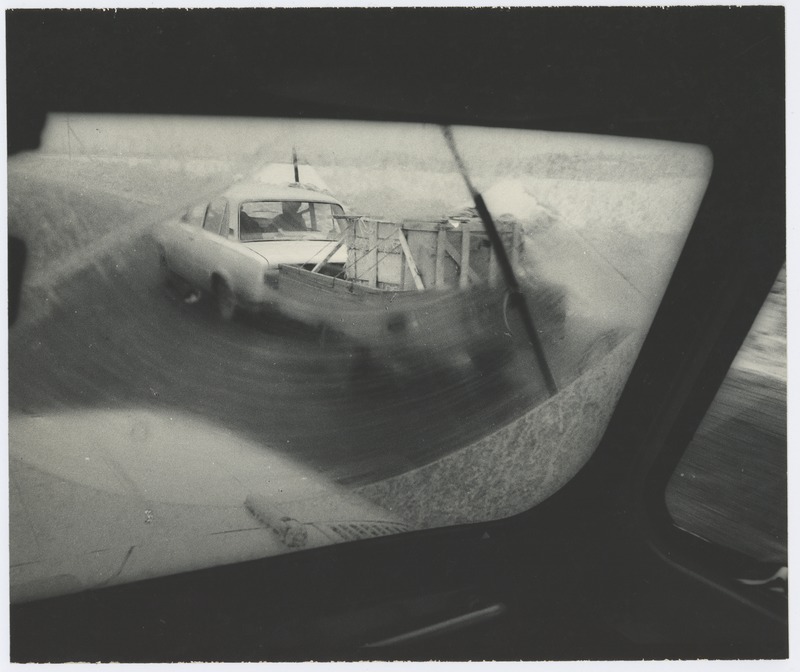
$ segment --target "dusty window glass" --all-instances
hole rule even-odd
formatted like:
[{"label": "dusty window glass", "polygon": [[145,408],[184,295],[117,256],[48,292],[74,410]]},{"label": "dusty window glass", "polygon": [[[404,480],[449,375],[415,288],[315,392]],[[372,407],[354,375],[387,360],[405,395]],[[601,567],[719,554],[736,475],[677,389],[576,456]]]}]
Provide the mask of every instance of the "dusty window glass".
[{"label": "dusty window glass", "polygon": [[226,203],[221,199],[210,204],[206,213],[203,228],[208,231],[214,233],[220,233],[221,224],[223,222]]},{"label": "dusty window glass", "polygon": [[186,211],[182,216],[184,221],[192,224],[198,228],[202,228],[203,223],[208,206],[207,204],[197,204]]},{"label": "dusty window glass", "polygon": [[[705,147],[595,136],[458,127],[451,131],[464,173],[437,126],[338,122],[51,116],[40,151],[9,160],[9,228],[29,246],[21,313],[9,336],[11,591],[17,601],[408,530],[500,518],[528,509],[555,493],[589,459],[604,432],[692,223],[712,169]],[[219,197],[241,218],[249,202],[314,203],[317,222],[335,220],[340,232],[248,241],[241,223],[239,240],[200,236],[184,214]],[[481,192],[502,245],[493,246],[464,178]],[[519,297],[509,293],[503,258],[509,262],[533,320],[526,322]],[[80,154],[67,138],[80,137]]]},{"label": "dusty window glass", "polygon": [[304,215],[308,220],[307,228],[312,231],[318,232],[321,237],[326,238],[337,238],[341,233],[339,225],[336,219],[336,215],[342,214],[340,207],[336,205],[317,203],[309,203],[307,209],[307,215]]},{"label": "dusty window glass", "polygon": [[676,524],[683,529],[718,544],[737,550],[762,561],[785,564],[787,559],[787,445],[786,274],[784,266],[707,413],[670,481],[666,495],[667,506]]},{"label": "dusty window glass", "polygon": [[280,239],[300,233],[302,238],[326,240],[340,235],[338,224],[334,220],[332,207],[339,208],[339,206],[323,203],[292,201],[251,201],[242,204],[239,218],[242,241]]}]

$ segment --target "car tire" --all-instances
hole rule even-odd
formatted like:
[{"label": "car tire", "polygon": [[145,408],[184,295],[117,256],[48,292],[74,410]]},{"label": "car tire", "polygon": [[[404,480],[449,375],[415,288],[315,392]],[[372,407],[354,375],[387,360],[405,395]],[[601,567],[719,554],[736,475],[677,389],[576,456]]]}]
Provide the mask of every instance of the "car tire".
[{"label": "car tire", "polygon": [[214,294],[216,309],[219,316],[223,321],[231,321],[235,317],[237,310],[237,306],[235,294],[230,288],[225,280],[219,279],[214,283]]}]

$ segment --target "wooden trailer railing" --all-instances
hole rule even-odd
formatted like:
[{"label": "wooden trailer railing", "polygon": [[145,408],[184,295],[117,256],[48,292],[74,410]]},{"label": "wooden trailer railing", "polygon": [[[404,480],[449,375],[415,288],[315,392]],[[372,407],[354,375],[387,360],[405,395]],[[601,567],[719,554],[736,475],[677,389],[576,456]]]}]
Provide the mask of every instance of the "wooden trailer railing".
[{"label": "wooden trailer railing", "polygon": [[[348,223],[346,232],[336,249],[346,242],[348,249],[348,258],[345,270],[345,278],[372,288],[406,290],[453,287],[466,288],[473,284],[485,283],[496,287],[501,280],[495,255],[480,221],[462,221],[455,227],[450,221],[430,222],[417,221],[397,223],[376,220],[352,219]],[[518,265],[523,238],[518,223],[503,223],[500,228],[501,236],[511,252],[510,256],[513,264]]]}]

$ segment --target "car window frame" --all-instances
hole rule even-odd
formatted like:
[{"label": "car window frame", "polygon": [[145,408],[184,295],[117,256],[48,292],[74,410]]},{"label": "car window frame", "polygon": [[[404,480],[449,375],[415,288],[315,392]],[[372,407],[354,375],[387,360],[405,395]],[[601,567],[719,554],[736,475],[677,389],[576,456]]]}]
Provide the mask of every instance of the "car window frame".
[{"label": "car window frame", "polygon": [[[731,581],[744,569],[761,563],[739,551],[702,538],[678,527],[668,509],[666,495],[669,483],[724,382],[735,359],[785,262],[785,254],[771,255],[765,261],[765,266],[747,281],[740,279],[735,292],[728,295],[722,305],[710,306],[709,342],[697,345],[703,357],[692,363],[695,370],[681,371],[678,375],[693,381],[688,389],[672,393],[675,397],[672,407],[663,409],[661,417],[655,418],[647,439],[648,446],[647,455],[642,457],[635,479],[636,496],[643,504],[647,517],[643,532],[655,547],[687,568],[721,582]],[[774,595],[764,595],[755,598],[770,606],[780,605],[781,598]],[[663,308],[670,297],[666,294],[662,302]],[[642,350],[639,359],[649,355]]]},{"label": "car window frame", "polygon": [[[223,237],[227,238],[227,220],[226,216],[228,211],[228,204],[227,199],[219,198],[208,203],[201,228],[206,232],[219,235]],[[213,207],[218,204],[222,205],[219,221],[216,226],[216,230],[207,228],[206,224],[210,213]],[[226,233],[223,235],[223,229]]]}]

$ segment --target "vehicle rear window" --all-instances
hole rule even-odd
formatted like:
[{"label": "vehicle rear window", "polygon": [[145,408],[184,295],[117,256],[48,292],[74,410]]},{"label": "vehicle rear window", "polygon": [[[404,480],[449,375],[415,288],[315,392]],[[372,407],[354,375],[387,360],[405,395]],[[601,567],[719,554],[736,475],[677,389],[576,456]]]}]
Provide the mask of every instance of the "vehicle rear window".
[{"label": "vehicle rear window", "polygon": [[335,217],[342,214],[342,209],[338,206],[322,202],[286,200],[282,201],[265,200],[242,203],[239,218],[241,241],[276,240],[294,236],[304,239],[330,239],[340,236],[340,227]]}]

